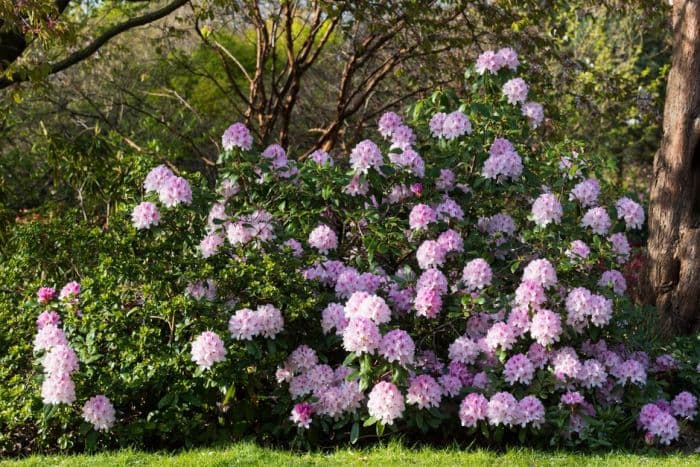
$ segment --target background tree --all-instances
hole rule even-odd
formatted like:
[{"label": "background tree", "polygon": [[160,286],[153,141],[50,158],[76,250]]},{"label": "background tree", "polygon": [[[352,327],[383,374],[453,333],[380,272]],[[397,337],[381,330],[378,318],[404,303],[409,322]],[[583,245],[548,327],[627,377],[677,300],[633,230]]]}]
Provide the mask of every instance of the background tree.
[{"label": "background tree", "polygon": [[673,51],[671,71],[668,79],[661,146],[655,157],[649,213],[649,259],[650,301],[655,303],[662,319],[662,325],[665,332],[672,335],[692,333],[700,328],[700,0],[675,0],[673,7]]}]

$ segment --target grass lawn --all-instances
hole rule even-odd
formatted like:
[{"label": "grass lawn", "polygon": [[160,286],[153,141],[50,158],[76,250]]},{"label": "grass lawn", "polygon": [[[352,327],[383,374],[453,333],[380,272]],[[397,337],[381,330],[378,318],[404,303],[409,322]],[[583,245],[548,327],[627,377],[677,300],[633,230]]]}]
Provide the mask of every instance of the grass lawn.
[{"label": "grass lawn", "polygon": [[594,454],[590,455],[560,452],[545,452],[522,449],[499,453],[484,450],[464,451],[453,449],[428,449],[416,450],[403,447],[396,443],[364,450],[340,449],[331,453],[311,453],[301,454],[258,447],[253,444],[242,443],[219,449],[200,449],[177,454],[124,451],[92,456],[36,456],[17,461],[0,461],[1,466],[80,466],[111,465],[115,466],[148,465],[166,466],[255,465],[275,466],[317,465],[352,466],[374,465],[465,466],[479,465],[502,466],[548,466],[561,465],[584,466],[669,466],[700,465],[700,455],[675,454],[671,455],[639,455],[622,453]]}]

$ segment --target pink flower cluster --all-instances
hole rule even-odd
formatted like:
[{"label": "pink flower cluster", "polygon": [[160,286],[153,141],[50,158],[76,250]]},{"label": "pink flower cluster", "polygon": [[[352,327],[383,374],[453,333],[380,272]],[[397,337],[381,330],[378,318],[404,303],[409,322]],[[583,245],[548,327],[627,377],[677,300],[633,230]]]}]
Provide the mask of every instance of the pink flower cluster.
[{"label": "pink flower cluster", "polygon": [[534,222],[541,227],[546,227],[549,223],[559,224],[563,214],[563,208],[556,195],[549,193],[544,193],[537,198],[533,204],[532,209],[532,217]]},{"label": "pink flower cluster", "polygon": [[496,74],[501,68],[506,67],[515,72],[520,63],[516,52],[511,48],[502,48],[498,52],[490,50],[480,54],[476,61],[476,70],[478,74],[483,74],[487,71],[492,74]]},{"label": "pink flower cluster", "polygon": [[244,245],[256,239],[262,242],[267,242],[276,238],[274,231],[273,216],[268,212],[264,210],[257,210],[252,213],[241,217],[235,221],[227,224],[226,231],[228,241],[233,246]]},{"label": "pink flower cluster", "polygon": [[210,369],[214,363],[222,362],[226,360],[227,351],[222,340],[216,333],[209,331],[205,331],[196,338],[192,343],[191,355],[194,362],[203,370]]},{"label": "pink flower cluster", "polygon": [[611,220],[606,210],[602,207],[595,207],[588,210],[584,215],[581,221],[581,226],[586,227],[591,229],[593,233],[600,235],[605,235],[611,227]]},{"label": "pink flower cluster", "polygon": [[336,233],[329,227],[325,225],[319,225],[310,233],[308,241],[309,245],[317,249],[320,253],[325,254],[332,250],[336,249],[338,245],[338,239]]},{"label": "pink flower cluster", "polygon": [[489,156],[484,163],[482,173],[484,177],[493,179],[500,181],[507,179],[515,180],[521,176],[523,168],[522,160],[516,151],[511,142],[503,138],[496,138],[492,144],[489,151]]},{"label": "pink flower cluster", "polygon": [[222,136],[222,146],[224,150],[229,150],[237,147],[244,150],[251,150],[253,143],[253,138],[248,128],[242,123],[238,122],[229,126],[224,132]]},{"label": "pink flower cluster", "polygon": [[522,115],[527,118],[531,127],[537,128],[541,125],[544,120],[544,110],[543,106],[539,103],[535,102],[526,102],[522,104],[521,109]]},{"label": "pink flower cluster", "polygon": [[230,317],[228,324],[229,331],[234,339],[239,340],[252,340],[253,337],[260,336],[270,338],[274,337],[283,330],[284,321],[280,310],[271,305],[260,305],[255,311],[246,308],[238,310],[235,314]]},{"label": "pink flower cluster", "polygon": [[[56,312],[43,312],[37,321],[38,330],[34,340],[34,352],[45,351],[42,361],[44,376],[41,391],[42,398],[44,403],[53,405],[62,404],[72,404],[75,400],[75,386],[71,378],[72,373],[79,369],[79,362],[76,354],[70,346],[64,331],[58,327],[60,323],[60,318]],[[79,294],[79,285],[76,293],[73,283],[69,283],[63,298],[69,299]]]},{"label": "pink flower cluster", "polygon": [[358,173],[367,173],[370,168],[378,169],[383,163],[383,158],[380,149],[375,143],[370,140],[363,140],[354,147],[350,155],[350,159],[351,167]]},{"label": "pink flower cluster", "polygon": [[600,191],[600,186],[598,182],[595,178],[590,178],[576,185],[570,192],[569,199],[578,201],[582,207],[592,207],[596,206]]},{"label": "pink flower cluster", "polygon": [[446,114],[441,112],[434,115],[429,124],[432,135],[437,138],[443,138],[449,141],[472,133],[472,127],[469,119],[462,111],[454,111],[448,114]]},{"label": "pink flower cluster", "polygon": [[524,103],[527,99],[529,89],[525,81],[521,78],[513,78],[506,82],[502,87],[503,94],[507,99],[508,103],[515,105],[519,103]]},{"label": "pink flower cluster", "polygon": [[437,216],[434,210],[425,204],[417,204],[412,209],[409,215],[409,225],[412,230],[418,230],[427,228],[428,224],[437,222]]},{"label": "pink flower cluster", "polygon": [[659,443],[666,445],[670,444],[674,440],[678,438],[679,434],[679,427],[677,421],[670,412],[670,408],[666,404],[650,403],[643,406],[640,412],[639,418],[639,422],[643,429],[647,431],[647,435],[653,439],[658,439]]},{"label": "pink flower cluster", "polygon": [[87,422],[92,424],[95,430],[100,431],[106,431],[110,430],[116,421],[115,410],[110,400],[105,395],[97,395],[87,400],[82,409],[83,419]]},{"label": "pink flower cluster", "polygon": [[617,217],[624,220],[628,228],[633,229],[641,229],[644,223],[645,217],[644,209],[639,204],[627,197],[622,197],[616,202]]},{"label": "pink flower cluster", "polygon": [[424,374],[415,377],[411,380],[406,397],[406,403],[410,405],[415,405],[420,409],[428,409],[432,407],[439,407],[442,399],[443,389],[433,377],[429,375]]},{"label": "pink flower cluster", "polygon": [[405,405],[403,396],[399,390],[393,383],[382,381],[374,386],[370,392],[368,398],[367,407],[369,415],[385,425],[392,425],[396,419],[401,418],[405,409]]},{"label": "pink flower cluster", "polygon": [[56,296],[56,292],[54,288],[48,287],[40,287],[37,292],[37,299],[40,304],[46,304],[53,300]]},{"label": "pink flower cluster", "polygon": [[[158,194],[159,200],[165,207],[174,207],[180,204],[190,204],[192,201],[192,192],[189,184],[187,180],[174,174],[169,168],[164,165],[159,165],[150,171],[147,175],[143,185],[146,192],[154,192]],[[157,208],[153,203],[145,202],[138,205],[132,213],[132,218],[134,226],[138,229],[146,229],[153,225],[157,225],[160,219],[160,215]]]},{"label": "pink flower cluster", "polygon": [[478,258],[468,262],[465,266],[462,273],[462,279],[469,291],[473,291],[480,290],[490,285],[493,277],[492,271],[488,263],[483,258]]}]

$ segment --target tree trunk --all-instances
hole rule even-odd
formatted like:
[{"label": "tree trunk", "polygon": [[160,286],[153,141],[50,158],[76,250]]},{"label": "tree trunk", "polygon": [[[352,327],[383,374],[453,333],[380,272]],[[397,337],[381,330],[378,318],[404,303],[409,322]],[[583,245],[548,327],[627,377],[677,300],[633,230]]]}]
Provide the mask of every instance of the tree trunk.
[{"label": "tree trunk", "polygon": [[648,296],[650,303],[655,303],[661,320],[661,331],[668,336],[688,334],[700,330],[700,0],[675,0],[673,7],[673,46],[672,65],[668,79],[663,124],[663,139],[654,161],[654,179],[652,183],[649,213],[649,237]]}]

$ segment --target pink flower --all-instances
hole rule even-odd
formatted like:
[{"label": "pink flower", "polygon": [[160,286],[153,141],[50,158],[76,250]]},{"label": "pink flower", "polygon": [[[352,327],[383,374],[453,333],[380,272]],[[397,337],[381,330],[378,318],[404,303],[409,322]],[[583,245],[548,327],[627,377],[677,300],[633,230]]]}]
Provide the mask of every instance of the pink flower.
[{"label": "pink flower", "polygon": [[518,410],[520,417],[520,425],[524,427],[528,424],[532,424],[533,427],[538,428],[545,422],[545,409],[543,404],[536,396],[528,395],[518,402]]},{"label": "pink flower", "polygon": [[641,229],[644,223],[645,217],[644,209],[639,204],[627,197],[621,197],[616,204],[617,215],[619,219],[624,219],[628,228],[633,229]]},{"label": "pink flower", "polygon": [[382,338],[379,345],[379,354],[390,362],[396,362],[403,366],[414,363],[415,345],[408,333],[399,329],[395,329],[385,334]]},{"label": "pink flower", "polygon": [[567,257],[575,260],[582,259],[587,259],[590,254],[590,249],[584,241],[578,240],[573,240],[569,248],[565,253]]},{"label": "pink flower", "polygon": [[578,287],[573,289],[568,293],[565,304],[567,312],[567,324],[573,327],[580,332],[586,326],[588,316],[590,316],[590,303],[592,295],[588,289],[582,287]]},{"label": "pink flower", "polygon": [[671,405],[674,415],[692,420],[697,414],[697,398],[692,394],[686,391],[680,393],[672,400]]},{"label": "pink flower", "polygon": [[601,235],[605,235],[610,227],[611,225],[611,221],[606,210],[601,207],[595,207],[588,210],[583,217],[581,222],[581,226],[590,228],[595,233]]},{"label": "pink flower", "polygon": [[531,344],[527,353],[527,357],[532,363],[535,368],[544,368],[549,360],[549,354],[544,346],[536,342]]},{"label": "pink flower", "polygon": [[473,260],[472,260],[466,264],[463,270],[462,278],[468,290],[472,291],[479,290],[490,285],[493,277],[492,271],[488,263],[483,258],[478,258]]},{"label": "pink flower", "polygon": [[459,416],[462,426],[467,427],[475,427],[479,421],[486,419],[488,411],[489,402],[484,396],[478,393],[470,393],[465,398],[460,405],[459,412]]},{"label": "pink flower", "polygon": [[512,71],[516,71],[520,63],[518,57],[517,53],[510,47],[502,48],[497,52],[498,60],[500,61],[501,65],[508,68]]},{"label": "pink flower", "polygon": [[46,377],[42,384],[41,394],[44,404],[54,405],[63,404],[72,404],[75,400],[75,386],[69,375],[65,374],[60,374]]},{"label": "pink flower", "polygon": [[482,175],[487,178],[495,179],[498,181],[509,178],[514,180],[522,174],[523,167],[522,160],[512,145],[508,140],[501,138],[496,138],[492,144],[489,151],[489,156],[484,163],[482,171]]},{"label": "pink flower", "polygon": [[628,260],[631,250],[631,248],[626,236],[622,233],[616,233],[607,238],[611,245],[612,250],[617,256],[616,260],[618,264],[624,264]]},{"label": "pink flower", "polygon": [[522,104],[521,109],[522,115],[526,117],[529,123],[532,128],[538,128],[544,120],[544,111],[543,107],[540,103],[534,102],[527,102]]},{"label": "pink flower", "polygon": [[527,385],[531,382],[534,375],[534,371],[535,369],[532,363],[524,354],[516,354],[506,361],[503,374],[505,380],[508,384],[513,385],[517,382]]},{"label": "pink flower", "polygon": [[561,396],[561,403],[567,405],[572,406],[579,405],[585,402],[584,397],[577,391],[569,391]]},{"label": "pink flower", "polygon": [[448,374],[446,374],[439,377],[438,380],[439,383],[442,388],[442,395],[449,397],[453,397],[458,396],[463,386],[462,381],[458,377]]},{"label": "pink flower", "polygon": [[524,103],[527,99],[529,89],[525,81],[521,78],[513,78],[505,83],[502,89],[503,95],[507,97],[507,101],[511,104]]},{"label": "pink flower", "polygon": [[300,428],[308,429],[310,425],[312,420],[313,408],[310,403],[299,403],[294,406],[290,418],[291,421]]},{"label": "pink flower", "polygon": [[544,193],[537,198],[533,204],[532,209],[532,216],[535,223],[541,227],[546,227],[549,223],[559,224],[563,214],[563,208],[557,197],[551,193]]},{"label": "pink flower", "polygon": [[450,360],[466,364],[474,364],[480,353],[480,349],[478,343],[466,336],[462,336],[458,338],[449,346],[448,353]]},{"label": "pink flower", "polygon": [[345,315],[343,306],[336,303],[331,303],[322,311],[322,327],[324,334],[328,334],[333,329],[335,329],[337,335],[341,335],[348,323],[348,320]]},{"label": "pink flower", "polygon": [[559,341],[562,330],[561,325],[561,320],[558,314],[546,309],[541,309],[536,312],[531,321],[530,332],[531,336],[542,346],[547,346]]},{"label": "pink flower", "polygon": [[306,345],[299,345],[289,356],[287,362],[290,369],[296,372],[305,372],[310,370],[318,364],[318,357],[315,351]]},{"label": "pink flower", "polygon": [[350,319],[348,324],[343,333],[343,348],[349,352],[365,353],[374,354],[380,344],[381,336],[377,325],[369,319],[364,317],[359,316]]},{"label": "pink flower", "polygon": [[174,176],[173,172],[168,168],[164,165],[159,165],[150,171],[147,175],[143,184],[144,188],[146,192],[159,192],[169,179]]},{"label": "pink flower", "polygon": [[610,270],[604,272],[599,280],[598,285],[602,287],[611,287],[616,295],[624,295],[627,287],[625,278],[619,271],[615,270]]},{"label": "pink flower", "polygon": [[578,376],[584,387],[589,388],[601,388],[607,379],[607,373],[604,366],[598,361],[594,359],[589,359],[584,362]]},{"label": "pink flower", "polygon": [[416,284],[416,289],[425,289],[427,288],[434,289],[442,295],[448,292],[448,281],[444,274],[439,269],[431,268],[422,273]]},{"label": "pink flower", "polygon": [[50,348],[44,357],[42,363],[45,374],[50,377],[69,376],[80,368],[77,356],[72,348],[67,345],[58,345]]},{"label": "pink flower", "polygon": [[226,360],[227,351],[221,338],[215,333],[210,331],[206,331],[199,335],[192,343],[192,347],[191,352],[193,361],[203,370],[209,369],[215,363],[222,362]]},{"label": "pink flower", "polygon": [[338,243],[338,238],[334,231],[329,227],[325,225],[319,225],[310,233],[308,241],[309,245],[319,250],[319,253],[326,254],[331,250],[337,249]]},{"label": "pink flower", "polygon": [[412,230],[418,230],[427,228],[428,225],[437,221],[436,213],[427,204],[418,204],[413,207],[409,215],[409,225]]},{"label": "pink flower", "polygon": [[448,229],[440,234],[437,239],[437,242],[444,248],[446,252],[462,252],[464,248],[463,249],[464,242],[460,234],[452,229]]},{"label": "pink flower", "polygon": [[[361,301],[357,311],[357,316],[368,318],[377,324],[381,324],[389,322],[391,319],[391,311],[384,299],[376,295],[370,295]],[[349,315],[351,318],[354,317]]]},{"label": "pink flower", "polygon": [[582,367],[578,356],[573,348],[569,347],[564,347],[553,353],[550,359],[554,374],[557,379],[564,381],[567,377],[573,379],[579,378]]},{"label": "pink flower", "polygon": [[98,395],[89,399],[84,405],[82,409],[82,416],[85,421],[92,424],[95,430],[100,431],[109,431],[115,422],[115,410],[110,400],[105,395]]},{"label": "pink flower", "polygon": [[444,123],[447,117],[447,113],[439,112],[434,115],[430,120],[429,125],[432,136],[438,138],[443,137],[443,129]]},{"label": "pink flower", "polygon": [[237,147],[246,150],[252,149],[253,139],[247,127],[241,123],[234,123],[225,130],[222,136],[222,146],[224,150],[229,150]]},{"label": "pink flower", "polygon": [[417,316],[423,316],[427,318],[435,318],[440,313],[442,306],[442,302],[441,295],[438,290],[431,288],[423,288],[418,290],[414,303],[414,308],[415,306]]},{"label": "pink flower", "polygon": [[555,269],[547,259],[537,259],[532,261],[525,267],[522,279],[523,281],[527,280],[535,282],[539,284],[546,289],[551,287],[557,284],[557,277]]},{"label": "pink flower", "polygon": [[487,410],[487,415],[489,422],[489,424],[497,426],[503,424],[503,425],[512,426],[519,423],[520,415],[518,404],[518,402],[513,395],[507,392],[498,392],[492,396],[488,403]]},{"label": "pink flower", "polygon": [[348,185],[344,187],[343,192],[344,192],[351,196],[363,196],[367,194],[369,190],[369,183],[365,180],[363,181],[360,176],[360,173],[355,173],[351,179]]},{"label": "pink flower", "polygon": [[48,350],[55,346],[68,345],[67,339],[63,330],[52,324],[46,324],[38,330],[34,340],[34,351]]},{"label": "pink flower", "polygon": [[351,152],[350,157],[351,166],[356,172],[363,173],[367,173],[370,168],[378,169],[383,163],[382,155],[376,144],[370,140],[363,140],[355,146]]},{"label": "pink flower", "polygon": [[413,378],[408,389],[406,399],[406,403],[410,405],[415,405],[420,409],[424,409],[434,407],[439,407],[442,397],[442,389],[435,379],[428,375],[420,375],[414,378]]},{"label": "pink flower", "polygon": [[438,220],[444,220],[449,222],[449,219],[452,218],[459,220],[463,220],[464,216],[464,212],[457,202],[445,195],[441,203],[436,206],[435,211],[437,215]]},{"label": "pink flower", "polygon": [[543,304],[546,300],[544,289],[539,283],[529,280],[523,280],[520,284],[515,293],[515,304],[524,307],[532,306],[533,308],[537,308]]},{"label": "pink flower", "polygon": [[391,137],[395,129],[399,126],[403,124],[402,118],[394,112],[385,112],[380,118],[378,122],[378,130],[381,135],[385,138]]},{"label": "pink flower", "polygon": [[80,293],[81,289],[80,283],[74,281],[66,284],[61,290],[59,294],[59,300],[71,300],[77,298]]},{"label": "pink flower", "polygon": [[456,178],[454,172],[449,169],[440,169],[440,176],[436,179],[435,184],[437,189],[443,191],[449,191],[454,188]]},{"label": "pink flower", "polygon": [[496,74],[504,64],[503,57],[499,54],[493,51],[489,50],[479,55],[476,62],[476,70],[478,74],[483,75],[487,71],[492,74]]},{"label": "pink flower", "polygon": [[171,176],[163,182],[158,192],[160,202],[165,206],[171,208],[183,203],[189,205],[192,201],[192,192],[189,183],[185,178],[176,176]]},{"label": "pink flower", "polygon": [[576,200],[580,203],[582,207],[592,207],[596,205],[600,191],[600,186],[597,180],[593,178],[590,178],[576,185],[571,191],[569,198],[571,200]]},{"label": "pink flower", "polygon": [[309,155],[309,159],[316,163],[318,165],[326,165],[333,166],[334,162],[332,158],[328,153],[320,149],[313,152]]},{"label": "pink flower", "polygon": [[39,316],[36,321],[37,328],[40,329],[48,325],[57,326],[60,324],[61,320],[60,316],[57,312],[53,311],[43,311]]},{"label": "pink flower", "polygon": [[678,439],[679,433],[679,428],[676,419],[669,413],[660,409],[656,404],[651,403],[642,407],[639,418],[640,423],[644,429],[648,431],[648,435],[652,437],[658,437],[661,444],[669,445],[672,440]]},{"label": "pink flower", "polygon": [[442,125],[442,136],[448,140],[452,140],[467,134],[471,134],[472,128],[469,118],[463,113],[459,111],[455,111],[447,115]]},{"label": "pink flower", "polygon": [[446,251],[437,241],[431,240],[426,240],[421,244],[416,253],[417,261],[420,268],[425,270],[434,267],[438,267],[443,265],[445,261]]},{"label": "pink flower", "polygon": [[402,416],[405,409],[404,399],[398,388],[393,384],[385,381],[381,381],[375,385],[369,394],[367,405],[368,412],[370,416],[375,418],[380,422],[386,425],[392,425],[394,421]]},{"label": "pink flower", "polygon": [[639,386],[644,386],[646,383],[647,375],[643,365],[638,361],[633,359],[629,359],[618,364],[612,371],[613,375],[617,377],[620,384],[625,384],[629,382]]},{"label": "pink flower", "polygon": [[40,287],[37,292],[37,298],[40,304],[44,304],[48,303],[56,297],[56,293],[54,288],[46,287]]},{"label": "pink flower", "polygon": [[[392,148],[399,148],[405,151],[409,150],[415,141],[415,135],[412,129],[407,126],[402,124],[396,127],[393,131],[391,136]],[[413,151],[417,155],[418,154]]]},{"label": "pink flower", "polygon": [[510,350],[514,344],[516,340],[515,334],[511,328],[504,322],[497,322],[488,330],[486,337],[486,343],[490,349],[495,350],[499,348],[503,350]]},{"label": "pink flower", "polygon": [[221,246],[224,242],[224,238],[218,234],[212,233],[205,236],[201,241],[199,247],[201,253],[203,258],[208,258],[216,254]]}]

